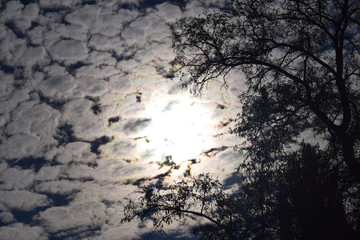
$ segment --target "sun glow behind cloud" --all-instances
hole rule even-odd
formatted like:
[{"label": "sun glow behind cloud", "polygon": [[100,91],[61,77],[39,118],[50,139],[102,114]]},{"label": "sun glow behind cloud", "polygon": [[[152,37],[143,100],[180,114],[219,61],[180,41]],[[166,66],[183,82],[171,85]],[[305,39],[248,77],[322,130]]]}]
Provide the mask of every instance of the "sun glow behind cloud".
[{"label": "sun glow behind cloud", "polygon": [[139,149],[148,149],[153,155],[153,159],[162,159],[167,156],[171,156],[173,161],[177,164],[183,161],[196,158],[200,155],[202,151],[212,146],[212,137],[214,134],[213,122],[211,117],[210,110],[203,106],[200,100],[194,97],[183,94],[184,95],[164,96],[150,103],[146,106],[147,112],[151,117],[151,124],[145,129],[143,134],[147,136],[148,142],[139,145]]}]

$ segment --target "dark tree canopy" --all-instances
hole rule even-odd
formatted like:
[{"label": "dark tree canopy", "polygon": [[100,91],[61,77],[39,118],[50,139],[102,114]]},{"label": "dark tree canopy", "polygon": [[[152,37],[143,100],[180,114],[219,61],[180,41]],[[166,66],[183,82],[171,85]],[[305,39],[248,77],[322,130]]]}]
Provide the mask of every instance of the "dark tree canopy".
[{"label": "dark tree canopy", "polygon": [[194,18],[185,18],[178,21],[175,29],[173,47],[177,55],[174,62],[188,69],[190,73],[189,79],[185,84],[191,84],[196,91],[201,91],[210,79],[225,75],[232,69],[241,69],[246,75],[247,90],[240,96],[244,105],[234,132],[247,139],[247,149],[252,158],[268,158],[279,152],[305,129],[312,129],[319,134],[327,135],[328,140],[335,141],[339,149],[339,153],[354,175],[360,177],[359,147],[360,115],[360,2],[356,0],[303,0],[299,1],[281,0],[276,1],[254,0],[235,1],[231,11],[204,15]]},{"label": "dark tree canopy", "polygon": [[[215,13],[206,13],[196,17],[179,19],[174,27],[173,46],[176,55],[173,64],[182,66],[175,71],[184,70],[184,83],[198,93],[206,89],[207,83],[214,78],[223,77],[225,85],[227,73],[235,69],[244,73],[246,86],[239,98],[243,107],[237,118],[237,124],[231,131],[246,140],[239,148],[246,153],[248,159],[239,165],[240,179],[236,191],[229,192],[224,185],[206,175],[194,178],[163,189],[145,188],[143,197],[136,201],[130,201],[126,208],[124,221],[130,221],[136,217],[153,219],[155,229],[187,216],[195,216],[207,219],[207,224],[195,227],[193,233],[202,239],[360,239],[360,1],[354,0],[236,0],[230,9]],[[322,147],[309,145],[300,135],[305,131],[312,131],[321,141]]]},{"label": "dark tree canopy", "polygon": [[185,217],[201,217],[207,220],[209,223],[193,229],[194,233],[204,239],[222,239],[233,238],[237,235],[243,239],[250,237],[250,231],[245,230],[250,221],[246,221],[247,216],[240,214],[245,207],[244,200],[233,194],[226,192],[220,182],[209,177],[209,175],[200,175],[200,176],[168,187],[164,189],[144,188],[144,196],[137,201],[130,201],[125,209],[125,216],[123,222],[132,220],[138,216],[140,219],[151,218],[155,229],[161,229],[164,224],[169,224],[175,221],[180,221]]},{"label": "dark tree canopy", "polygon": [[182,222],[185,218],[200,217],[207,221],[201,225],[192,228],[194,235],[203,240],[234,239],[301,239],[305,240],[314,239],[341,240],[339,239],[355,240],[360,237],[360,226],[359,185],[342,182],[338,182],[341,177],[341,170],[333,165],[329,159],[333,156],[308,144],[302,144],[301,149],[288,155],[280,161],[277,166],[267,170],[259,168],[253,173],[251,178],[244,179],[236,191],[228,189],[217,180],[212,178],[208,175],[202,175],[162,188],[147,187],[143,189],[143,196],[136,200],[130,200],[125,209],[125,215],[121,222],[133,221],[136,217],[142,220],[149,219],[153,222],[154,230],[161,230],[164,224],[170,224],[176,221]]}]

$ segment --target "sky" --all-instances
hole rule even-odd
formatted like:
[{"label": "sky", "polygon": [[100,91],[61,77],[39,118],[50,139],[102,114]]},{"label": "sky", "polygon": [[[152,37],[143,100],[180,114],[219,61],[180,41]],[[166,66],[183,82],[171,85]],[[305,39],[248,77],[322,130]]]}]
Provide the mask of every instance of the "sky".
[{"label": "sky", "polygon": [[[151,229],[151,222],[120,224],[124,206],[130,198],[139,198],[139,187],[160,182],[169,184],[203,173],[210,173],[221,180],[230,178],[243,157],[233,149],[239,138],[229,134],[229,128],[235,124],[234,120],[241,107],[237,97],[243,87],[243,75],[232,71],[227,78],[228,86],[224,87],[221,79],[211,81],[201,96],[195,96],[182,87],[182,82],[178,76],[168,77],[169,63],[174,57],[171,45],[171,25],[178,19],[185,16],[196,16],[205,11],[217,11],[226,4],[224,0],[145,1],[141,0],[45,0],[17,1],[0,1],[0,217],[0,239],[143,239]],[[198,222],[188,220],[166,228],[167,238],[156,233],[148,239],[191,239],[189,229]]]}]

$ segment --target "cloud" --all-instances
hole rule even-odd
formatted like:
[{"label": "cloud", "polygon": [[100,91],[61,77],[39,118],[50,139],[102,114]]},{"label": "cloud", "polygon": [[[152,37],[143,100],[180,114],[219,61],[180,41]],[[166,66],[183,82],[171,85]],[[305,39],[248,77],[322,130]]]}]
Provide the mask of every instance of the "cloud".
[{"label": "cloud", "polygon": [[25,189],[34,184],[35,178],[34,172],[31,170],[22,170],[15,168],[8,168],[2,172],[0,178],[1,185],[0,183],[0,185],[2,190]]},{"label": "cloud", "polygon": [[90,147],[90,143],[82,142],[72,142],[67,144],[63,147],[59,148],[58,152],[56,156],[56,161],[61,163],[64,164],[71,162],[77,162],[86,164],[95,162],[96,156],[95,154],[89,152]]},{"label": "cloud", "polygon": [[88,50],[86,46],[83,42],[75,40],[60,40],[60,41],[54,44],[50,49],[50,53],[53,59],[61,62],[65,62],[67,64],[73,64],[86,58],[88,53]]},{"label": "cloud", "polygon": [[[94,50],[89,54],[88,61],[88,62],[95,66],[105,65],[114,66],[116,66],[115,65],[117,61],[113,56],[112,58],[112,54],[108,52],[98,51],[94,51]],[[118,71],[117,74],[119,74]]]},{"label": "cloud", "polygon": [[41,147],[41,141],[40,137],[37,136],[32,134],[26,133],[19,133],[13,135],[7,139],[3,140],[1,145],[0,148],[1,152],[3,153],[2,156],[7,159],[19,159],[23,158],[27,156],[32,156],[37,154]]},{"label": "cloud", "polygon": [[107,226],[105,225],[100,235],[95,237],[94,239],[99,240],[118,240],[120,235],[122,240],[126,240],[139,239],[141,230],[135,225],[134,225],[130,227],[126,224],[115,228],[111,226]]},{"label": "cloud", "polygon": [[43,166],[37,173],[35,177],[36,180],[41,181],[50,181],[54,180],[58,178],[60,174],[60,166]]},{"label": "cloud", "polygon": [[219,177],[219,180],[223,180],[230,176],[234,172],[241,162],[243,158],[241,154],[236,152],[231,148],[225,147],[227,148],[222,148],[218,151],[212,152],[217,154],[213,157],[209,157],[203,156],[199,162],[199,163],[191,165],[191,174],[196,176],[202,173],[209,173],[215,176]]},{"label": "cloud", "polygon": [[167,23],[174,23],[176,20],[177,19],[181,18],[183,13],[179,6],[177,6],[168,2],[164,2],[164,3],[156,5],[157,13],[159,15],[164,18]]},{"label": "cloud", "polygon": [[102,34],[98,34],[98,33],[92,36],[89,43],[89,46],[97,50],[104,51],[111,51],[113,50],[117,52],[121,52],[121,50],[125,50],[123,48],[123,43],[119,37],[109,37]]},{"label": "cloud", "polygon": [[47,180],[45,177],[44,180],[38,183],[34,188],[36,192],[47,194],[56,194],[60,195],[69,196],[80,191],[82,187],[83,183],[75,181],[67,180]]},{"label": "cloud", "polygon": [[124,122],[123,126],[123,130],[127,135],[131,136],[135,133],[136,133],[142,129],[143,129],[148,126],[151,121],[151,119],[144,118],[146,119],[126,119]]},{"label": "cloud", "polygon": [[68,98],[73,95],[74,92],[76,87],[77,87],[72,76],[70,75],[58,75],[49,78],[44,81],[38,88],[41,92],[43,94],[50,97],[59,99],[64,98]]},{"label": "cloud", "polygon": [[107,132],[106,126],[107,124],[106,120],[97,115],[94,114],[91,109],[93,103],[89,100],[84,98],[78,98],[80,99],[75,99],[65,104],[62,114],[62,121],[71,123],[76,136],[81,139],[92,140],[103,135]]},{"label": "cloud", "polygon": [[[215,9],[222,1],[185,1],[178,4],[173,1],[144,1],[136,0],[118,1],[42,0],[30,2],[15,0],[0,4],[0,150],[1,154],[0,171],[0,223],[0,235],[2,239],[139,239],[148,231],[151,225],[147,223],[140,229],[135,222],[119,226],[123,211],[123,207],[129,196],[138,197],[138,185],[144,182],[157,182],[160,175],[170,179],[169,166],[159,166],[160,156],[156,155],[154,147],[149,147],[149,139],[145,134],[154,124],[154,118],[150,113],[158,110],[148,108],[158,101],[164,101],[157,107],[161,108],[182,98],[191,98],[178,79],[164,79],[170,66],[169,62],[174,56],[171,46],[171,25],[176,19],[186,15],[197,14],[206,9]],[[240,89],[235,73],[228,91],[218,92],[222,82],[216,80],[200,99],[192,100],[205,109],[214,120],[216,134],[223,137],[213,137],[214,148],[233,144],[233,139],[225,134],[226,128],[221,123],[231,124],[228,115],[236,112],[238,106],[235,93]],[[230,148],[220,152],[213,158],[207,157],[190,166],[192,174],[208,171],[225,176],[239,156],[231,152]],[[171,173],[181,177],[183,173]]]},{"label": "cloud", "polygon": [[61,1],[45,0],[39,0],[39,3],[41,8],[50,9],[55,9],[68,8],[73,7],[80,3],[82,1],[80,0],[65,0]]},{"label": "cloud", "polygon": [[21,223],[16,223],[9,225],[0,227],[0,234],[2,239],[7,240],[11,240],[16,239],[20,240],[33,239],[45,240],[48,239],[42,228],[37,226],[33,226],[25,225]]},{"label": "cloud", "polygon": [[26,40],[19,38],[18,39],[16,35],[10,28],[9,30],[9,25],[4,27],[3,22],[0,26],[1,32],[3,32],[3,34],[0,39],[1,39],[0,46],[0,59],[6,64],[10,66],[15,66],[17,65],[17,61],[22,55],[26,49]]},{"label": "cloud", "polygon": [[82,7],[65,16],[65,20],[70,23],[83,26],[84,28],[88,28],[88,29],[97,24],[98,13],[101,11],[96,7],[98,6],[91,5],[86,5]]},{"label": "cloud", "polygon": [[93,201],[84,201],[86,202],[74,203],[66,207],[53,207],[46,210],[40,213],[38,219],[46,229],[48,231],[52,233],[56,232],[60,232],[58,235],[61,236],[61,231],[71,231],[72,234],[91,228],[97,227],[105,222],[105,205],[101,203]]},{"label": "cloud", "polygon": [[[7,225],[13,223],[11,222],[15,222],[15,218],[14,217],[12,213],[11,215],[11,212],[6,209],[5,206],[1,205],[0,206],[0,210],[1,210],[0,214],[0,218],[2,223],[2,225]],[[1,229],[0,227],[0,234],[2,230]]]},{"label": "cloud", "polygon": [[102,80],[107,78],[107,77],[100,79],[95,77],[101,76],[102,74],[106,76],[106,75],[111,76],[111,72],[112,68],[111,67],[105,68],[107,67],[100,67],[102,68],[94,69],[87,69],[90,71],[86,74],[91,74],[92,70],[98,70],[94,76],[94,77],[87,76],[78,78],[79,82],[78,86],[81,90],[82,94],[86,95],[95,96],[100,96],[104,94],[108,91],[108,83],[109,82]]},{"label": "cloud", "polygon": [[18,62],[19,63],[25,66],[30,68],[34,66],[35,65],[43,65],[43,64],[48,62],[48,59],[46,55],[46,51],[45,48],[41,47],[33,47],[26,49],[23,54],[20,58]]},{"label": "cloud", "polygon": [[38,207],[48,206],[51,202],[47,199],[46,195],[39,194],[27,191],[24,191],[14,190],[12,191],[0,191],[0,203],[6,206],[9,210],[14,209],[25,211],[30,211]]},{"label": "cloud", "polygon": [[23,133],[30,133],[40,137],[45,138],[51,136],[55,133],[55,127],[60,117],[60,113],[49,106],[45,104],[37,104],[36,101],[28,101],[20,104],[12,115],[12,121],[6,126],[5,130],[7,134],[11,135]]}]

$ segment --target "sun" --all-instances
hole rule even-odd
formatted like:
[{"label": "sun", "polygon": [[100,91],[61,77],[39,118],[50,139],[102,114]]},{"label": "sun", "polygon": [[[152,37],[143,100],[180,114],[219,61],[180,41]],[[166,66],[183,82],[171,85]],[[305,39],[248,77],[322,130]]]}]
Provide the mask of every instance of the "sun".
[{"label": "sun", "polygon": [[155,159],[164,159],[170,156],[175,163],[178,164],[183,161],[197,158],[201,153],[212,145],[213,123],[210,109],[207,109],[201,101],[195,97],[184,95],[179,96],[165,96],[155,101],[153,101],[146,107],[147,111],[151,117],[151,122],[144,133],[149,141],[141,147],[147,149]]}]

